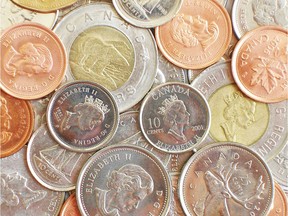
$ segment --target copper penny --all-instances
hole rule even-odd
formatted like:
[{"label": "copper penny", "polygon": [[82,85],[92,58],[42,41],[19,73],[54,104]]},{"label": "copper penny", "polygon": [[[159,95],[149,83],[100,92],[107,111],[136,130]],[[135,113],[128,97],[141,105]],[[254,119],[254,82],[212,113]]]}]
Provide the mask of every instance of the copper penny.
[{"label": "copper penny", "polygon": [[24,100],[17,99],[11,96],[0,90],[0,99],[1,97],[0,105],[1,109],[0,114],[1,118],[0,123],[1,121],[1,132],[0,157],[6,157],[11,155],[15,153],[21,149],[27,142],[32,133],[33,129],[34,119],[33,111],[30,103]]},{"label": "copper penny", "polygon": [[70,195],[68,199],[66,200],[61,209],[59,216],[81,216],[80,211],[79,211],[76,198],[75,193],[71,194],[73,195]]},{"label": "copper penny", "polygon": [[22,99],[37,99],[46,96],[56,88],[63,79],[66,65],[66,56],[64,48],[58,37],[49,29],[39,24],[30,22],[12,26],[5,31],[3,33],[0,40],[1,46],[1,78],[0,87],[7,93],[15,97]]},{"label": "copper penny", "polygon": [[288,64],[287,60],[288,56],[287,49],[287,43],[288,31],[280,27],[272,26],[264,26],[266,27],[261,27],[249,32],[243,36],[236,46],[232,58],[232,73],[236,83],[243,93],[255,100],[266,103],[270,103],[279,102],[288,99],[287,89],[288,85],[288,81],[287,70]]},{"label": "copper penny", "polygon": [[269,216],[287,216],[288,212],[287,211],[287,199],[285,193],[279,185],[279,184],[274,181],[275,193],[274,198],[273,207],[270,211],[268,215]]},{"label": "copper penny", "polygon": [[230,18],[225,8],[215,1],[211,0],[184,0],[182,7],[176,16],[169,22],[161,26],[157,27],[155,32],[156,40],[160,50],[167,59],[176,65],[188,69],[198,69],[207,67],[218,61],[223,56],[229,45],[232,35],[232,28]]}]

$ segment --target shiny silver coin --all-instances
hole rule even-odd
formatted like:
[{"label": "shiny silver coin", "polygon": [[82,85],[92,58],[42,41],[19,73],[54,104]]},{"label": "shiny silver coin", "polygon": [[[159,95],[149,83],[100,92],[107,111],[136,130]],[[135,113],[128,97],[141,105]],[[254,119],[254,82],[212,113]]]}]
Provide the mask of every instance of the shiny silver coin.
[{"label": "shiny silver coin", "polygon": [[119,118],[118,108],[113,97],[107,89],[100,85],[92,82],[77,81],[68,83],[57,90],[50,100],[46,113],[48,126],[49,130],[56,141],[65,148],[72,151],[83,152],[91,152],[100,148],[112,138],[117,129]]},{"label": "shiny silver coin", "polygon": [[269,212],[273,202],[274,196],[274,184],[272,176],[268,168],[266,163],[262,160],[260,156],[253,151],[239,144],[231,142],[219,143],[213,144],[196,152],[189,160],[184,167],[179,182],[179,195],[182,206],[186,215],[201,215],[205,216],[218,215],[242,215],[265,216]]},{"label": "shiny silver coin", "polygon": [[27,158],[28,166],[32,174],[37,181],[44,186],[52,190],[59,191],[69,191],[75,189],[76,182],[80,171],[84,164],[92,154],[88,153],[81,153],[73,152],[63,148],[54,140],[45,124],[40,127],[33,135],[30,139],[27,150]]},{"label": "shiny silver coin", "polygon": [[63,203],[64,199],[64,192],[58,192],[50,190],[44,187],[37,182],[31,174],[28,168],[26,160],[26,152],[27,148],[25,145],[21,150],[14,154],[8,157],[0,159],[1,181],[1,196],[0,209],[1,215],[6,216],[15,215],[19,216],[36,215],[44,215],[57,216]]},{"label": "shiny silver coin", "polygon": [[125,20],[133,25],[144,28],[151,28],[162,25],[167,22],[171,20],[179,10],[184,0],[152,0],[148,1],[134,0],[113,0],[113,4],[117,11],[120,15]]},{"label": "shiny silver coin", "polygon": [[87,162],[83,167],[79,176],[76,188],[76,195],[78,206],[82,215],[100,216],[105,215],[127,215],[131,216],[150,215],[165,216],[169,208],[171,197],[171,183],[168,175],[162,163],[152,154],[140,147],[120,145],[118,146],[111,146],[103,149],[95,153]]},{"label": "shiny silver coin", "polygon": [[148,30],[135,27],[128,24],[119,16],[111,4],[102,2],[83,6],[74,10],[63,18],[55,27],[55,32],[61,39],[66,49],[69,61],[66,71],[66,75],[67,81],[76,80],[87,80],[99,83],[111,91],[117,103],[120,113],[137,104],[142,99],[152,86],[157,69],[157,50],[155,41],[152,33]]},{"label": "shiny silver coin", "polygon": [[151,90],[143,101],[140,111],[140,125],[143,133],[148,141],[157,148],[163,151],[173,153],[182,153],[196,148],[207,135],[210,127],[210,110],[207,101],[197,90],[186,84],[174,82],[170,82],[159,86]]}]

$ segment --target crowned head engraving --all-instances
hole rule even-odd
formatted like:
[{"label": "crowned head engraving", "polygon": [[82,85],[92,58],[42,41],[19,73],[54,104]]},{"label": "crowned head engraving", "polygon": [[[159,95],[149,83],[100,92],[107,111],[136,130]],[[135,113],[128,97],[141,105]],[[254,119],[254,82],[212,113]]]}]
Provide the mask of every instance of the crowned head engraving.
[{"label": "crowned head engraving", "polygon": [[10,129],[12,118],[10,114],[7,106],[7,102],[5,98],[0,95],[0,114],[1,132],[0,144],[3,145],[9,142],[12,136],[12,132],[10,132]]}]

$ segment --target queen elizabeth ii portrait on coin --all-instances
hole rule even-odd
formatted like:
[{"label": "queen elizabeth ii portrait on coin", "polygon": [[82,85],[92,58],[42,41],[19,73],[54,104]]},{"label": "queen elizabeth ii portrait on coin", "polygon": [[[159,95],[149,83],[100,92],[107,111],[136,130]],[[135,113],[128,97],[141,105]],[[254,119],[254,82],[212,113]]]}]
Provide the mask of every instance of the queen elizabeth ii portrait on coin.
[{"label": "queen elizabeth ii portrait on coin", "polygon": [[12,136],[12,132],[8,131],[10,130],[10,126],[12,118],[9,113],[8,107],[7,106],[7,102],[5,98],[1,96],[0,97],[0,106],[1,112],[0,110],[1,122],[1,142],[0,140],[1,144],[2,145],[6,144],[10,140]]},{"label": "queen elizabeth ii portrait on coin", "polygon": [[132,164],[127,164],[116,170],[112,170],[108,177],[107,184],[108,191],[95,187],[96,203],[96,216],[111,215],[115,216],[119,216],[123,214],[135,211],[138,207],[141,201],[145,199],[149,194],[151,194],[154,188],[154,183],[152,178],[141,166]]}]

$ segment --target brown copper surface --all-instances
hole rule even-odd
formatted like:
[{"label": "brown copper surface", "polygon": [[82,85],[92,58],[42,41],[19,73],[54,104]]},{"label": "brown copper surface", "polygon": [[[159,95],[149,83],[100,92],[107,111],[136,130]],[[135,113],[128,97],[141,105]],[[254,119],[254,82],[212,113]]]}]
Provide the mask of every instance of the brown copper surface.
[{"label": "brown copper surface", "polygon": [[274,198],[273,207],[270,211],[268,215],[269,216],[287,216],[288,212],[287,211],[287,199],[285,193],[281,188],[278,183],[277,184],[274,180],[275,193]]},{"label": "brown copper surface", "polygon": [[61,209],[59,216],[81,216],[80,212],[78,208],[75,194],[74,192],[72,195],[71,194],[67,200],[66,200]]},{"label": "brown copper surface", "polygon": [[182,7],[176,16],[169,22],[155,29],[156,41],[160,50],[167,59],[176,65],[188,69],[198,69],[207,67],[218,61],[222,57],[229,45],[232,35],[232,28],[229,15],[225,9],[217,1],[207,0],[184,0]]},{"label": "brown copper surface", "polygon": [[7,93],[15,97],[22,99],[35,99],[43,97],[47,95],[57,87],[63,79],[66,65],[66,56],[64,48],[58,37],[49,29],[39,24],[29,22],[29,23],[14,25],[3,32],[0,42],[1,44],[1,78],[0,87]]},{"label": "brown copper surface", "polygon": [[246,34],[241,39],[236,46],[232,58],[232,72],[236,83],[243,93],[255,100],[266,103],[280,102],[288,98],[287,87],[288,87],[287,64],[288,53],[287,52],[287,41],[288,31],[280,27],[269,26],[265,26],[256,29]]},{"label": "brown copper surface", "polygon": [[1,121],[1,129],[0,158],[9,156],[15,153],[21,149],[27,142],[31,135],[33,130],[34,117],[32,108],[29,102],[15,98],[11,96],[0,90],[0,99],[1,97],[0,105],[1,109],[0,114],[1,118],[0,123]]}]

